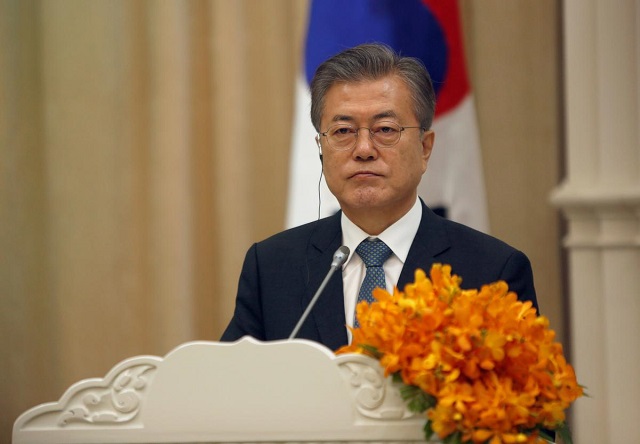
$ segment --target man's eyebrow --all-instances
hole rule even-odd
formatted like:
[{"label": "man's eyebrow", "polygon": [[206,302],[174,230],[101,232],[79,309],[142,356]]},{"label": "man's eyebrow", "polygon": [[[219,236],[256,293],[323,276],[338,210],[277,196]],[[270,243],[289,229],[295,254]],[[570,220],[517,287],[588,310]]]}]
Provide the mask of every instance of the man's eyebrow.
[{"label": "man's eyebrow", "polygon": [[345,121],[350,122],[354,121],[354,118],[351,116],[346,115],[342,115],[338,114],[339,115],[334,115],[334,116],[331,120],[332,122],[336,122]]},{"label": "man's eyebrow", "polygon": [[374,117],[375,121],[376,120],[384,118],[397,118],[397,114],[393,111],[392,110],[388,110],[377,114]]},{"label": "man's eyebrow", "polygon": [[[397,114],[392,110],[389,110],[378,113],[373,116],[373,120],[377,120],[385,118],[397,118]],[[330,120],[333,122],[351,122],[355,120],[352,116],[346,115],[337,114]]]}]

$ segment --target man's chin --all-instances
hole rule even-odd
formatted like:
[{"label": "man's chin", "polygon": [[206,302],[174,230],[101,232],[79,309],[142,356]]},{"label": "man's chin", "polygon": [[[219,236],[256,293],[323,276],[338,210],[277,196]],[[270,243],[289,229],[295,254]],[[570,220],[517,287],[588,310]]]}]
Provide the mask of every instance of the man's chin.
[{"label": "man's chin", "polygon": [[340,201],[340,205],[343,210],[347,209],[354,212],[361,212],[382,211],[388,205],[381,196],[372,194],[362,194],[360,195],[352,196],[351,198]]},{"label": "man's chin", "polygon": [[391,218],[398,214],[403,214],[411,208],[415,201],[415,197],[404,196],[402,199],[387,195],[379,189],[370,189],[364,190],[360,189],[355,192],[348,195],[344,198],[338,200],[343,211],[348,215],[350,214],[366,216],[368,214],[388,214]]}]

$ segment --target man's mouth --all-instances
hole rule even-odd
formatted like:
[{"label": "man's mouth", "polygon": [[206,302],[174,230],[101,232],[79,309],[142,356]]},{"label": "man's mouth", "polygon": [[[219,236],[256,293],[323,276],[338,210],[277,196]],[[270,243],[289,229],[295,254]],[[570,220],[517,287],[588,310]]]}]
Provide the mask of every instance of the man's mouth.
[{"label": "man's mouth", "polygon": [[350,178],[358,178],[377,177],[381,175],[372,171],[359,171],[350,176]]}]

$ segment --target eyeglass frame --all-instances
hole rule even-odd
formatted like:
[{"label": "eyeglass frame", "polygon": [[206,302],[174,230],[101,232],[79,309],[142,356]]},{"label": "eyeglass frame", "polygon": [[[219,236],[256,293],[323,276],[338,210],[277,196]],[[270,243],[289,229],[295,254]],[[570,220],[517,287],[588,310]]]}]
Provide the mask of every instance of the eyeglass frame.
[{"label": "eyeglass frame", "polygon": [[329,127],[326,131],[317,133],[316,138],[315,138],[319,149],[322,150],[320,139],[321,135],[327,138],[327,143],[330,148],[336,151],[347,151],[356,146],[358,139],[360,129],[367,129],[369,132],[369,138],[374,146],[379,149],[385,149],[394,147],[398,144],[405,129],[419,129],[423,131],[427,131],[426,128],[419,126],[403,126],[391,121],[382,121],[375,123],[378,124],[388,123],[398,127],[399,127],[399,135],[397,141],[391,145],[385,146],[379,146],[373,137],[373,133],[370,127],[361,127],[355,128],[355,132],[356,136],[353,145],[348,148],[334,148],[328,140],[328,132],[333,128],[337,126],[350,126],[347,124],[338,123]]}]

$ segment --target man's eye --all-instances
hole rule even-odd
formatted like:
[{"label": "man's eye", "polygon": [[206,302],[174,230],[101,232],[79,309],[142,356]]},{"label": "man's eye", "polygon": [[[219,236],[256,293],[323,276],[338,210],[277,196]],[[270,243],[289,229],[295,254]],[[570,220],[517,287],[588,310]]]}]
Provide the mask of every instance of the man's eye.
[{"label": "man's eye", "polygon": [[390,134],[398,131],[397,130],[397,129],[390,126],[381,126],[377,128],[376,127],[375,132],[377,132],[385,134]]},{"label": "man's eye", "polygon": [[347,127],[339,127],[335,129],[334,129],[332,133],[334,135],[347,135],[352,133],[355,131],[351,128]]}]

